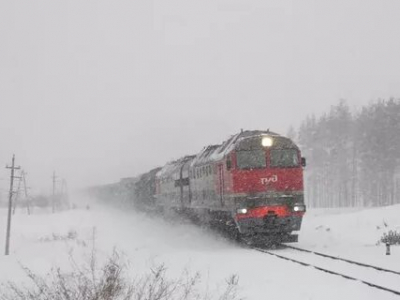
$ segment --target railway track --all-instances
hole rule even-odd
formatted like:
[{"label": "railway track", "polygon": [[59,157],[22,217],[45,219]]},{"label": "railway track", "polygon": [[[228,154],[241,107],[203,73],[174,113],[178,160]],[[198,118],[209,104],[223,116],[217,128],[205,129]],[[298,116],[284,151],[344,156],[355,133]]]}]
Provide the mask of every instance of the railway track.
[{"label": "railway track", "polygon": [[372,265],[359,262],[352,260],[347,259],[336,256],[334,256],[315,251],[313,251],[288,245],[282,245],[280,246],[286,249],[291,249],[299,251],[313,254],[319,256],[329,258],[335,260],[343,261],[351,264],[355,264],[356,265],[374,269],[379,271],[386,272],[398,275],[400,276],[400,272]]},{"label": "railway track", "polygon": [[279,245],[280,250],[274,250],[257,247],[252,247],[252,249],[260,252],[265,253],[283,260],[289,261],[303,266],[313,268],[319,271],[323,272],[367,285],[367,286],[400,296],[400,272],[379,267],[347,259],[309,250],[287,245]]}]

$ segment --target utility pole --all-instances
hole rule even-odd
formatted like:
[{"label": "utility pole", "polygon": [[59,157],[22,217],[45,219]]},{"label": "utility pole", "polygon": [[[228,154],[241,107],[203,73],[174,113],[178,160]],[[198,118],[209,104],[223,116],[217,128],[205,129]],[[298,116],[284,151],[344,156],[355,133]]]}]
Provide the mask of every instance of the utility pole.
[{"label": "utility pole", "polygon": [[61,194],[63,205],[67,207],[67,209],[70,209],[69,198],[68,192],[68,188],[67,184],[66,179],[62,179]]},{"label": "utility pole", "polygon": [[15,176],[13,177],[19,179],[16,194],[13,203],[13,209],[12,213],[14,216],[16,209],[16,208],[21,197],[22,191],[22,184],[24,187],[24,195],[27,208],[27,212],[29,216],[30,214],[30,205],[27,190],[26,182],[26,178],[25,177],[26,173],[23,169],[22,171],[21,169],[20,176]]},{"label": "utility pole", "polygon": [[19,179],[18,184],[17,190],[15,196],[13,203],[13,207],[12,214],[14,215],[15,213],[17,204],[20,197],[21,187],[22,180],[22,176],[23,170],[21,170],[21,176],[15,176],[13,177]]},{"label": "utility pole", "polygon": [[9,195],[8,214],[7,224],[6,241],[5,255],[9,255],[10,239],[11,225],[11,221],[12,213],[11,215],[12,209],[12,204],[13,188],[14,174],[14,170],[19,169],[20,169],[20,167],[16,167],[15,164],[15,155],[13,155],[11,167],[7,166],[6,167],[7,169],[11,169],[10,186]]},{"label": "utility pole", "polygon": [[23,181],[24,187],[25,201],[26,199],[27,211],[27,212],[29,216],[31,212],[30,211],[30,201],[27,190],[28,189],[26,185],[26,179],[25,175],[27,174],[23,171],[22,172],[22,176],[21,174]]},{"label": "utility pole", "polygon": [[55,213],[55,194],[56,178],[55,171],[53,171],[52,182],[53,182],[52,191],[52,213]]}]

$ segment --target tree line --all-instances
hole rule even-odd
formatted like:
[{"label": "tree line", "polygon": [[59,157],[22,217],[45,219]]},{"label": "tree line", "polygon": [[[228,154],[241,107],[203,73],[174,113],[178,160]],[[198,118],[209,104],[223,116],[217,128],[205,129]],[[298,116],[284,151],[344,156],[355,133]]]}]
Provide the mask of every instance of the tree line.
[{"label": "tree line", "polygon": [[297,130],[292,127],[287,134],[297,142],[302,150],[302,154],[307,158],[307,167],[305,171],[305,191],[307,202],[310,207],[344,207],[367,206],[382,206],[400,203],[400,99],[392,99],[388,100],[378,100],[356,111],[352,111],[344,100],[331,107],[329,111],[318,117],[313,115],[306,118]]}]

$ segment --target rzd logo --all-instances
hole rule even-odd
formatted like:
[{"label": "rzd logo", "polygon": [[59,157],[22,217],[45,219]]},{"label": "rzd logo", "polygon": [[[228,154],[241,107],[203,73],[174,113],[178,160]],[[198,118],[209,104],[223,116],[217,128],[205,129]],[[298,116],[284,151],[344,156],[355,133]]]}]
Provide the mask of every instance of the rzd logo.
[{"label": "rzd logo", "polygon": [[262,184],[268,184],[272,182],[276,182],[278,181],[278,177],[277,175],[273,175],[270,177],[266,178],[262,178],[260,179]]}]

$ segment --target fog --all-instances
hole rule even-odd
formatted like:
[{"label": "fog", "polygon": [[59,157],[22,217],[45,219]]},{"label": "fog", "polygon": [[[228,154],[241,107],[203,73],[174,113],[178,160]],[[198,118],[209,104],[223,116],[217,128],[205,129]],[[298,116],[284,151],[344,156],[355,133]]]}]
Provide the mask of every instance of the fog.
[{"label": "fog", "polygon": [[[241,129],[268,129],[285,135],[290,125],[297,126],[309,114],[323,112],[340,99],[346,99],[351,107],[357,108],[378,98],[400,97],[400,1],[291,1],[239,0],[165,1],[158,0],[112,1],[16,1],[0,1],[0,166],[10,163],[12,154],[16,154],[16,162],[28,172],[28,183],[35,191],[49,191],[53,169],[73,188],[116,181],[123,177],[134,176],[182,155],[197,153],[203,146],[220,142]],[[8,183],[9,170],[1,168],[0,184],[4,192]]]}]

